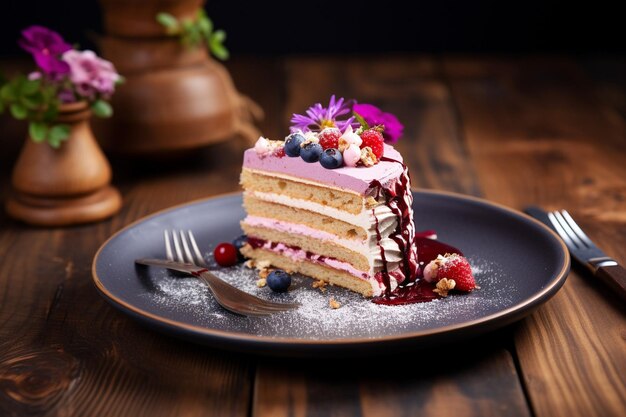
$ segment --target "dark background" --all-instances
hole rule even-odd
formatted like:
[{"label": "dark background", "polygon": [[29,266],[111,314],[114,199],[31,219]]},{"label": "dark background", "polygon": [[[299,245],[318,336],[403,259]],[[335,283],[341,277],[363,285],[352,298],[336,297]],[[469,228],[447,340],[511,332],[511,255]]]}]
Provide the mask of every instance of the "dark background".
[{"label": "dark background", "polygon": [[[227,45],[233,54],[350,53],[374,53],[404,51],[446,53],[530,53],[623,54],[626,35],[623,18],[614,5],[602,2],[506,1],[416,1],[382,0],[374,2],[310,0],[294,0],[290,2],[257,1],[209,0],[206,8],[216,27],[225,29],[228,34]],[[93,47],[94,34],[101,32],[100,10],[96,0],[2,0],[0,56],[12,56],[20,53],[15,43],[22,28],[35,23],[48,26],[62,33],[68,41],[77,42],[83,47]]]}]

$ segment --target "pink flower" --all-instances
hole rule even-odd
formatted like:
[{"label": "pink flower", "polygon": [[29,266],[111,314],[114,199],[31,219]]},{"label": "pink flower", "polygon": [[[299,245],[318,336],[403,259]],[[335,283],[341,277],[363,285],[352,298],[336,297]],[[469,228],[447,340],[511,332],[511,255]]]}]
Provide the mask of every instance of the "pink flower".
[{"label": "pink flower", "polygon": [[355,104],[353,107],[353,111],[362,117],[369,125],[371,127],[378,125],[383,125],[384,129],[383,133],[384,141],[388,143],[395,143],[403,133],[404,127],[394,114],[384,112],[375,106],[370,104]]},{"label": "pink flower", "polygon": [[69,50],[62,55],[62,59],[69,65],[70,70],[69,77],[75,88],[78,95],[90,99],[94,99],[98,94],[106,98],[112,95],[115,90],[116,83],[120,78],[112,63],[99,57],[92,51],[87,50],[83,51]]},{"label": "pink flower", "polygon": [[68,72],[69,68],[67,64],[59,59],[61,54],[71,49],[70,45],[66,43],[58,33],[42,26],[33,25],[27,28],[22,31],[22,37],[18,42],[22,48],[32,54],[35,61],[45,74],[53,78]]}]

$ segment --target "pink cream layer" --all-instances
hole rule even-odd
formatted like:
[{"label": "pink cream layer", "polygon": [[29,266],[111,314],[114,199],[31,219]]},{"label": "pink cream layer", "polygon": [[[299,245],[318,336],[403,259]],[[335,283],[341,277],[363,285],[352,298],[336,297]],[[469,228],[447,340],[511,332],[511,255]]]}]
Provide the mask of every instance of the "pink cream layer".
[{"label": "pink cream layer", "polygon": [[[316,182],[321,184],[349,190],[365,195],[373,180],[378,180],[384,187],[398,178],[403,172],[402,165],[396,162],[382,161],[371,167],[343,167],[336,169],[327,169],[318,163],[307,163],[299,157],[279,157],[274,155],[260,156],[252,149],[247,149],[244,154],[243,167],[256,170],[279,173]],[[384,144],[384,156],[400,162],[404,161],[401,156],[392,146]]]},{"label": "pink cream layer", "polygon": [[366,280],[370,278],[368,273],[357,269],[348,263],[319,255],[308,253],[301,249],[297,249],[287,246],[282,243],[275,243],[268,241],[266,241],[261,248],[268,251],[274,252],[287,257],[295,261],[306,261],[327,266],[338,270],[346,272],[358,278]]}]

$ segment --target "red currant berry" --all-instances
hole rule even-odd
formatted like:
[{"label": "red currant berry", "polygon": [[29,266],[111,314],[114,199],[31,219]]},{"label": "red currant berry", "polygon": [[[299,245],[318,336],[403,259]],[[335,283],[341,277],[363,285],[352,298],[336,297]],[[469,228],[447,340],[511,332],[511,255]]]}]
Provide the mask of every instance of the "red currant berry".
[{"label": "red currant berry", "polygon": [[233,244],[229,243],[221,243],[214,249],[214,258],[217,263],[221,266],[225,267],[232,266],[236,264],[238,260],[238,250]]}]

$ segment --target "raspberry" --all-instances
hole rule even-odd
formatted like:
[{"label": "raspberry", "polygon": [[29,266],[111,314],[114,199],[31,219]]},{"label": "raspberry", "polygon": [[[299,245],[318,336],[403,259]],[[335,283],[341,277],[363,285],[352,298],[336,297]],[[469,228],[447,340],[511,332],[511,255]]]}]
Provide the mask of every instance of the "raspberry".
[{"label": "raspberry", "polygon": [[279,146],[281,147],[278,147],[274,150],[273,155],[279,158],[281,158],[285,156],[285,150],[284,146]]},{"label": "raspberry", "polygon": [[339,129],[335,128],[326,128],[320,132],[319,137],[319,143],[324,150],[332,148],[339,148],[339,138],[341,137],[341,133]]},{"label": "raspberry", "polygon": [[437,282],[444,278],[450,280],[454,280],[456,284],[453,289],[466,292],[472,291],[476,286],[475,280],[472,274],[471,266],[466,258],[457,254],[447,254],[444,256],[440,256],[436,259],[430,262],[426,267],[424,271],[424,276],[427,281],[432,281]]},{"label": "raspberry", "polygon": [[376,130],[370,129],[365,131],[360,135],[362,140],[361,149],[365,147],[370,147],[375,156],[379,159],[383,156],[384,149],[383,146],[384,140],[382,134]]}]

